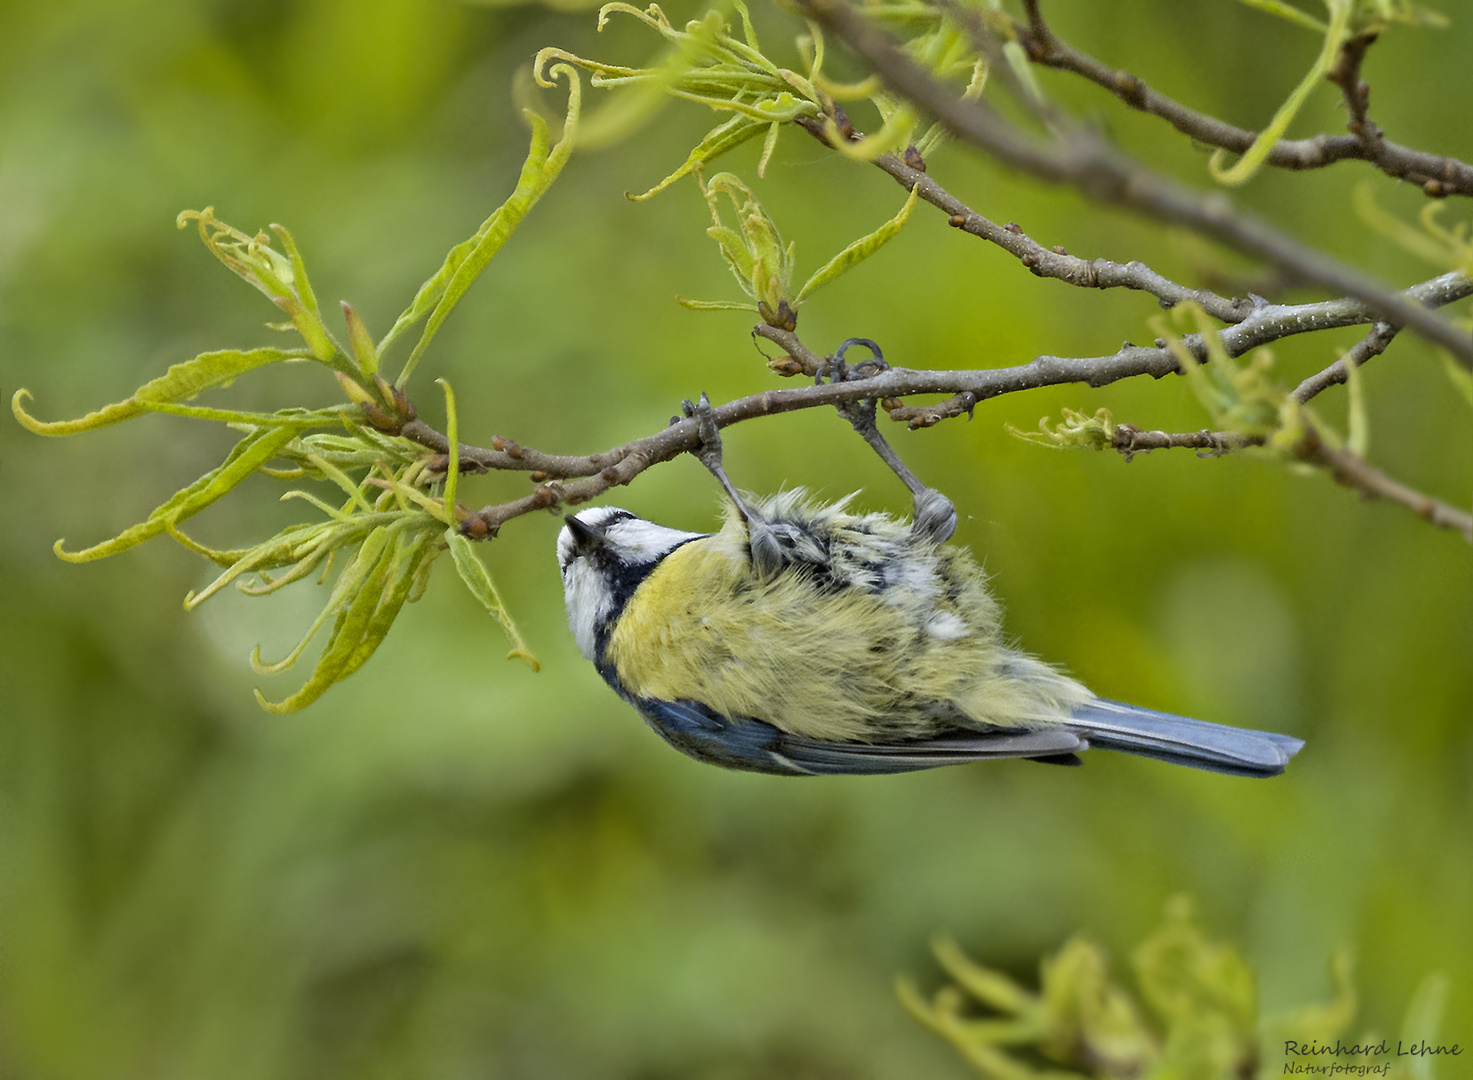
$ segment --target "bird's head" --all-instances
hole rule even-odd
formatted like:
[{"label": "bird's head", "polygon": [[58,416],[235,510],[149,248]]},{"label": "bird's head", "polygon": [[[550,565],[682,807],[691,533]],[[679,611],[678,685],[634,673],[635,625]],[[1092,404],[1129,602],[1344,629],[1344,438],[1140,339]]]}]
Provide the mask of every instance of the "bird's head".
[{"label": "bird's head", "polygon": [[565,517],[566,524],[558,536],[557,551],[564,587],[570,627],[585,657],[596,662],[598,641],[617,616],[634,591],[666,555],[682,545],[705,535],[668,528],[638,517],[628,511],[614,507],[594,507]]}]

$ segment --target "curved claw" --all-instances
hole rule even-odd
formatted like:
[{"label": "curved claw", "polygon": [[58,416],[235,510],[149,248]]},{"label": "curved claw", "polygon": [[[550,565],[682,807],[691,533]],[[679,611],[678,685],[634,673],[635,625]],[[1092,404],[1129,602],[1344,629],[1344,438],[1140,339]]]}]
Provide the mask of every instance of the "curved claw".
[{"label": "curved claw", "polygon": [[700,447],[690,452],[708,469],[722,478],[722,445],[719,429],[715,422],[713,409],[707,394],[702,392],[697,403],[693,404],[688,398],[681,402],[682,413],[685,417],[697,420],[700,440]]}]

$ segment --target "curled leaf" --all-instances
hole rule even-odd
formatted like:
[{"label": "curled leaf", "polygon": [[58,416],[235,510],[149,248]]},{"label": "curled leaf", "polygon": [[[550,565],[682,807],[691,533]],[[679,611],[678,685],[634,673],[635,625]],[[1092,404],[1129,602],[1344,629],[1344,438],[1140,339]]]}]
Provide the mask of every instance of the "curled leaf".
[{"label": "curled leaf", "polygon": [[[644,11],[630,4],[614,2],[600,9],[600,30],[613,14],[623,14],[639,20],[670,43],[670,53],[651,66],[639,68],[616,65],[555,49],[544,49],[535,60],[534,74],[553,58],[588,69],[594,87],[635,89],[643,96],[629,111],[638,120],[651,112],[650,97],[656,94],[690,101],[734,115],[707,132],[682,165],[635,199],[650,198],[701,165],[758,136],[767,135],[762,164],[769,160],[779,126],[801,117],[817,117],[823,112],[821,97],[810,79],[778,67],[761,50],[745,5],[734,4],[742,25],[742,37],[734,36],[721,13],[712,10],[678,30],[656,4]],[[608,136],[607,127],[622,133],[633,125],[597,123],[600,139]]]},{"label": "curled leaf", "polygon": [[296,648],[283,660],[274,664],[259,664],[259,649],[253,655],[253,663],[261,673],[275,673],[292,666],[327,618],[336,615],[333,630],[313,672],[298,691],[279,702],[271,702],[257,689],[255,698],[264,710],[278,714],[296,711],[315,700],[338,680],[338,673],[363,640],[367,625],[386,588],[393,547],[391,542],[395,529],[388,526],[375,529],[364,541],[354,558],[340,573],[329,601]]},{"label": "curled leaf", "polygon": [[262,292],[287,315],[306,343],[312,357],[339,370],[352,370],[352,362],[337,343],[322,321],[315,296],[306,277],[305,265],[289,232],[280,225],[271,226],[288,251],[284,254],[271,248],[271,237],[264,232],[251,236],[215,217],[213,206],[201,211],[183,210],[176,219],[179,229],[196,222],[203,243],[230,270]]},{"label": "curled leaf", "polygon": [[1252,144],[1231,167],[1223,167],[1227,153],[1219,148],[1209,159],[1209,171],[1215,180],[1227,186],[1241,185],[1251,178],[1263,164],[1273,147],[1283,136],[1310,94],[1331,70],[1348,35],[1350,19],[1355,5],[1351,0],[1330,0],[1331,22],[1326,29],[1322,50],[1311,68],[1282,104],[1270,122],[1257,136]]},{"label": "curled leaf", "polygon": [[193,398],[204,390],[229,383],[239,375],[272,363],[312,358],[306,350],[287,350],[263,348],[250,350],[225,350],[200,354],[191,360],[171,366],[163,375],[144,384],[129,398],[72,420],[46,422],[36,419],[26,412],[22,404],[32,396],[26,389],[18,389],[12,399],[12,410],[18,421],[32,433],[48,436],[69,435],[92,430],[123,421],[160,406]]},{"label": "curled leaf", "polygon": [[[776,224],[749,188],[731,173],[720,173],[707,180],[697,173],[713,222],[706,232],[713,239],[743,291],[757,303],[759,312],[766,306],[765,318],[777,318],[780,312],[791,314],[792,306],[789,301],[795,248],[790,244],[785,246]],[[736,229],[722,221],[720,195],[726,195],[734,211]]]},{"label": "curled leaf", "polygon": [[1063,420],[1052,426],[1048,417],[1040,418],[1038,432],[1023,431],[1010,424],[1003,425],[1008,433],[1024,441],[1059,449],[1084,449],[1101,450],[1111,448],[1114,444],[1115,425],[1110,410],[1101,408],[1091,415],[1067,408],[1061,410]]}]

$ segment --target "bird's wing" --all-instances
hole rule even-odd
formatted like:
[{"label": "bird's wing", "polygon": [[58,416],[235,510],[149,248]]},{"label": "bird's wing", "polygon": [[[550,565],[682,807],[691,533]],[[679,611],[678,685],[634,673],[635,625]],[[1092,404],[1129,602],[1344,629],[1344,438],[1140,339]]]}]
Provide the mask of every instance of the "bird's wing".
[{"label": "bird's wing", "polygon": [[795,772],[813,774],[883,774],[907,772],[974,761],[1014,758],[1036,759],[1062,764],[1079,764],[1074,754],[1089,748],[1088,742],[1069,729],[1053,728],[1029,731],[1006,729],[985,733],[965,732],[924,741],[893,744],[826,743],[782,736],[772,753],[793,766]]},{"label": "bird's wing", "polygon": [[1088,748],[1088,742],[1076,732],[1060,727],[1031,730],[1001,729],[995,732],[963,732],[923,741],[888,744],[824,742],[789,736],[761,720],[727,718],[698,703],[686,701],[669,702],[646,700],[633,702],[653,728],[673,746],[696,759],[736,769],[790,775],[866,774],[900,773],[978,760],[1010,758],[1037,758],[1072,765],[1071,755]]}]

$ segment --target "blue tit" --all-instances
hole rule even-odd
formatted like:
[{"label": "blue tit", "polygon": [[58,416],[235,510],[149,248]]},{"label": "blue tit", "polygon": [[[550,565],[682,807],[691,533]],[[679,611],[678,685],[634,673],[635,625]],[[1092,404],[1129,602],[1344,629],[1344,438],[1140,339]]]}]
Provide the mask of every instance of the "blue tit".
[{"label": "blue tit", "polygon": [[1096,746],[1233,775],[1276,776],[1303,744],[1299,738],[1202,722],[1104,700],[1053,667],[1011,646],[1003,635],[999,608],[970,552],[945,542],[955,518],[943,496],[917,489],[917,522],[912,526],[883,514],[849,512],[845,502],[819,506],[794,490],[748,504],[734,495],[724,528],[710,535],[666,528],[614,507],[591,508],[567,517],[557,543],[570,626],[581,650],[608,683],[670,744],[694,758],[734,769],[789,775],[895,773],[992,758],[1024,758],[1078,765],[1077,752]]}]

